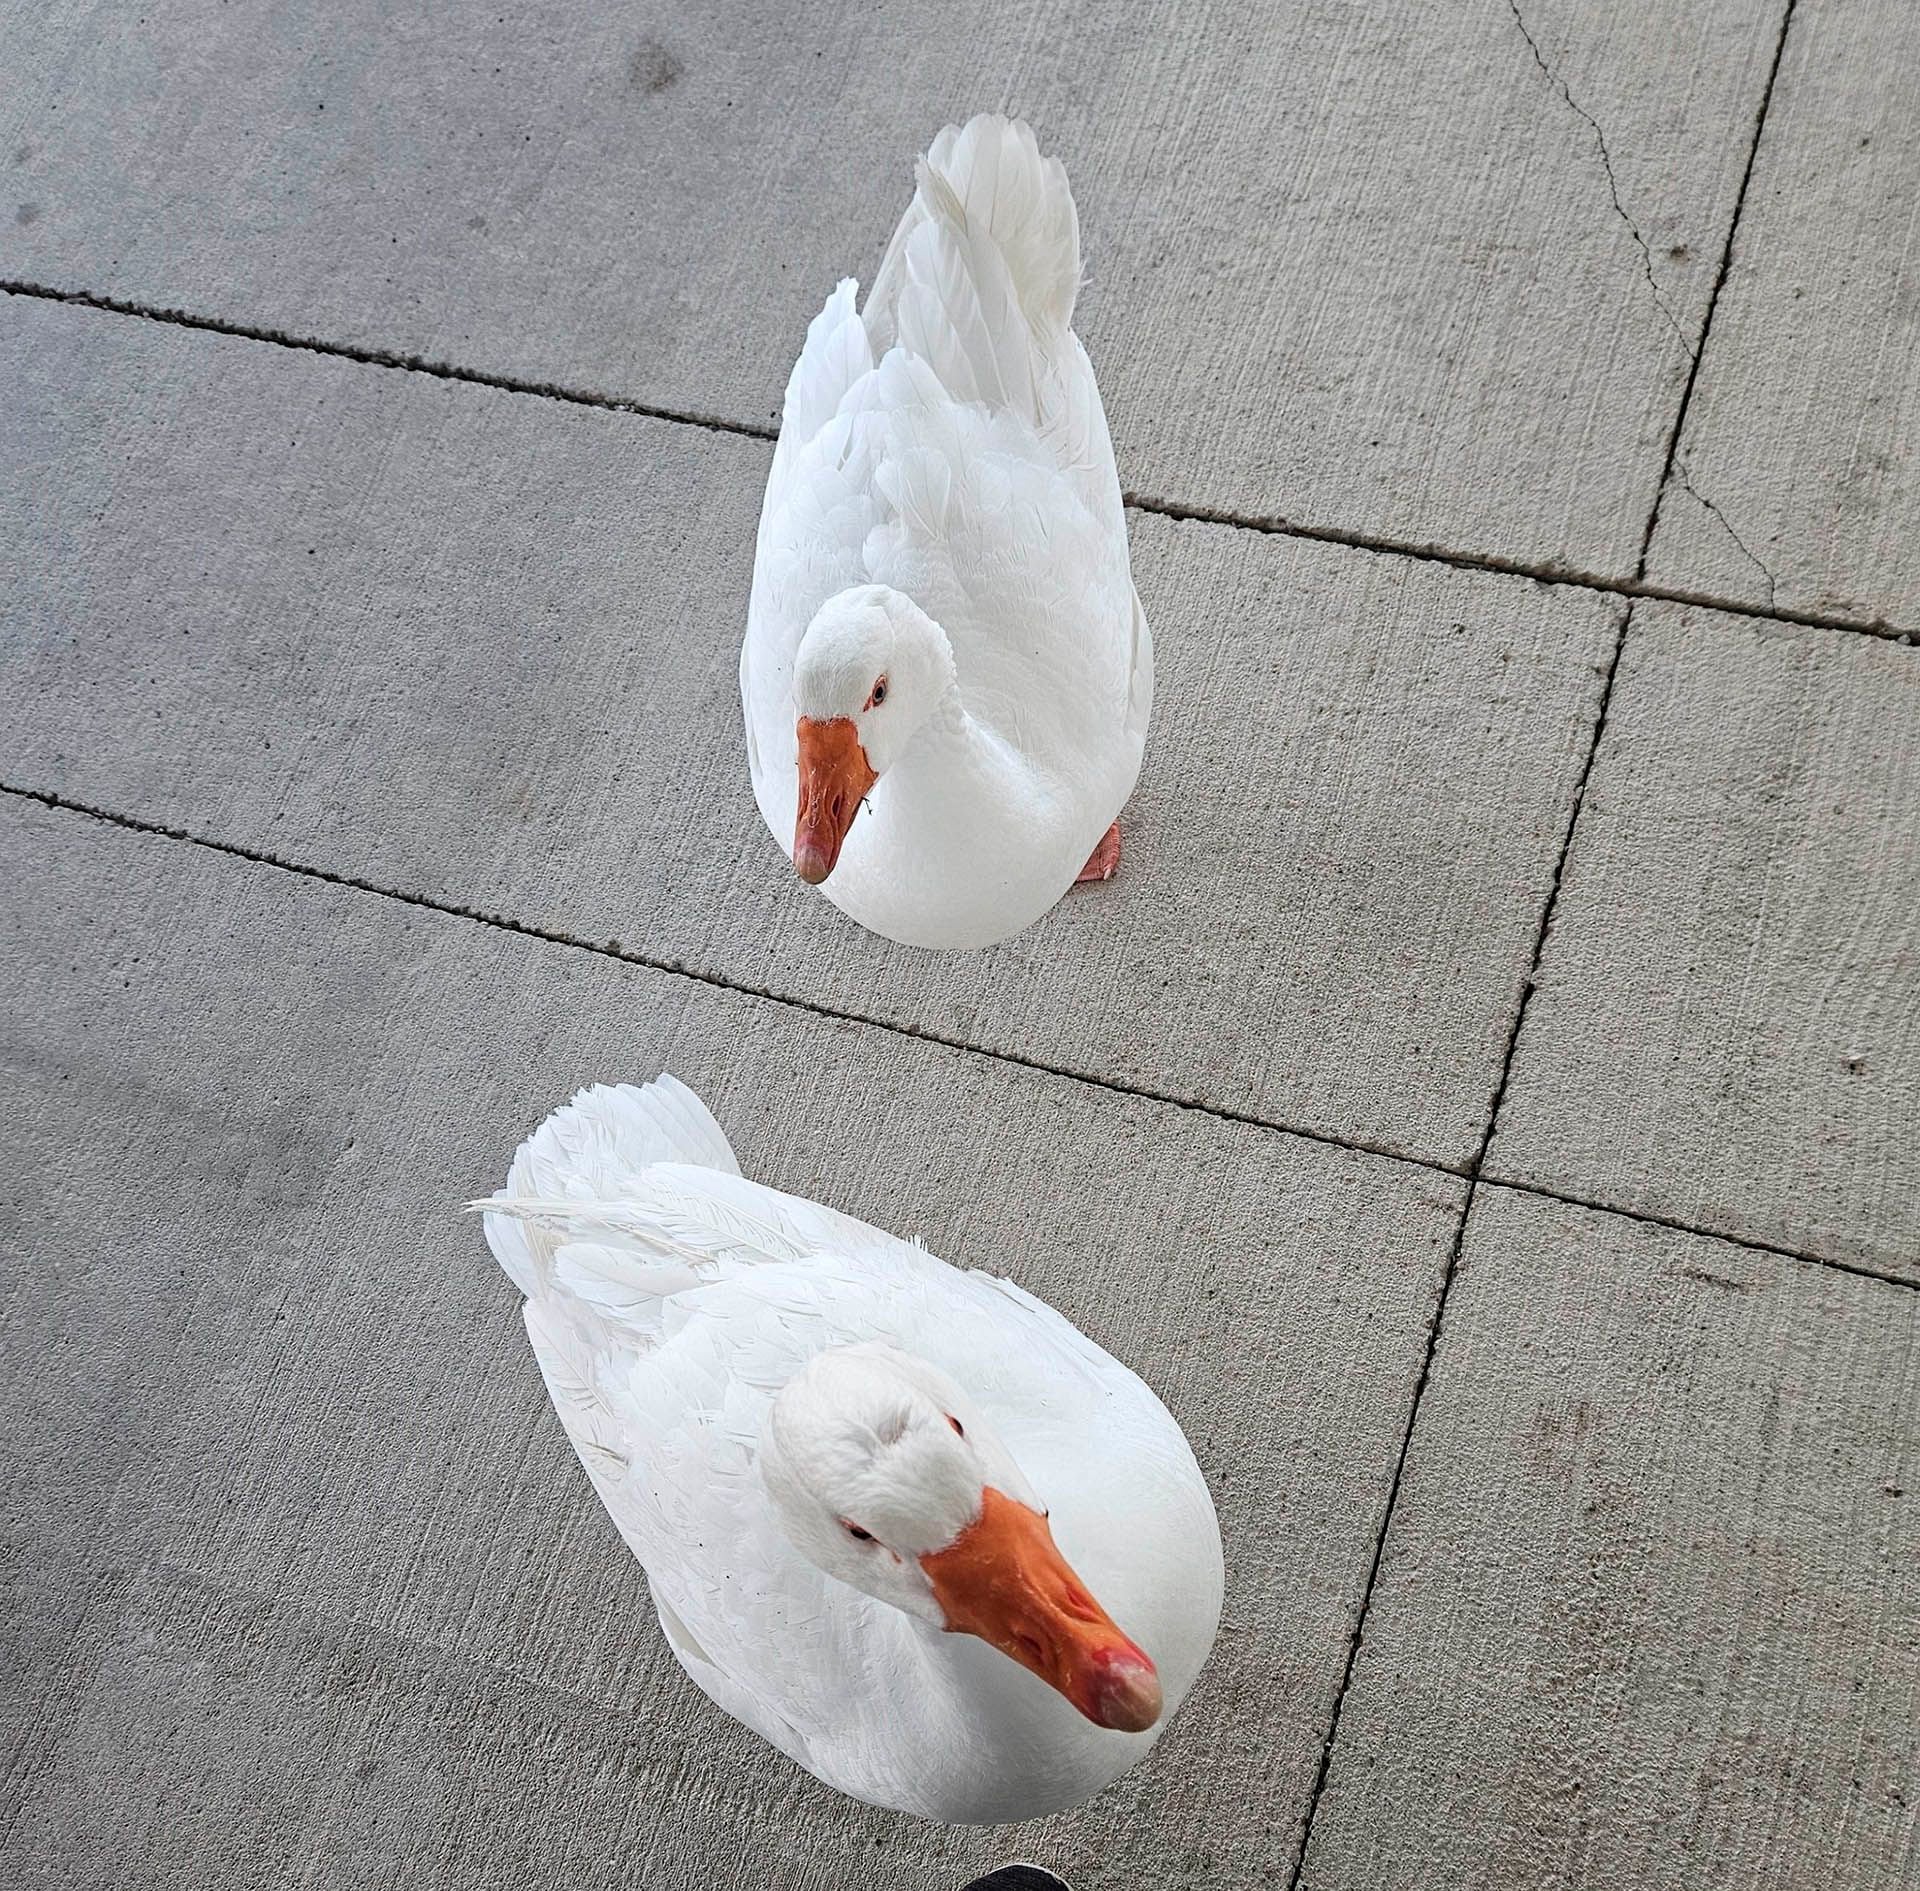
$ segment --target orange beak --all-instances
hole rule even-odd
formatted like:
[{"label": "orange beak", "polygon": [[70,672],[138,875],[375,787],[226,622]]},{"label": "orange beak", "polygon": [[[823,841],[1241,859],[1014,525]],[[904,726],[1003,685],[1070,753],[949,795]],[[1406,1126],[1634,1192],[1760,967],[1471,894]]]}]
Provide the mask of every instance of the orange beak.
[{"label": "orange beak", "polygon": [[1135,1733],[1151,1727],[1162,1711],[1163,1695],[1152,1660],[1114,1624],[1056,1549],[1046,1517],[990,1488],[984,1490],[981,1515],[949,1547],[920,1557],[951,1632],[974,1633],[1047,1682],[1096,1725]]},{"label": "orange beak", "polygon": [[817,885],[826,880],[835,867],[846,836],[864,798],[877,779],[860,742],[854,720],[844,716],[821,720],[802,716],[797,721],[798,767],[798,811],[793,856],[796,871],[805,882]]}]

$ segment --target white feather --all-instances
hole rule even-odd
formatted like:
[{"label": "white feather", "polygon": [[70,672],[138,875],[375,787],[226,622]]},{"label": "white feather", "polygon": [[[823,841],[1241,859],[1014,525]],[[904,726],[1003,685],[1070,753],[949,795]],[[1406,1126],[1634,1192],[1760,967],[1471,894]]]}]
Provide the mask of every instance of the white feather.
[{"label": "white feather", "polygon": [[[1078,1801],[1139,1758],[1154,1736],[1104,1732],[985,1644],[947,1634],[830,1576],[798,1552],[778,1522],[758,1463],[770,1401],[822,1350],[883,1343],[950,1377],[1048,1503],[1062,1552],[1155,1660],[1171,1707],[1195,1678],[1212,1640],[1222,1588],[1218,1535],[1205,1485],[1177,1425],[1146,1386],[1044,1303],[992,1275],[958,1272],[919,1247],[834,1210],[742,1179],[720,1129],[692,1093],[665,1076],[654,1085],[593,1087],[546,1121],[515,1157],[507,1190],[483,1202],[489,1242],[527,1292],[526,1327],[556,1411],[624,1541],[645,1565],[665,1635],[689,1675],[715,1701],[821,1778],[863,1799],[936,1817],[977,1821],[1024,1817]],[[538,1237],[530,1251],[504,1238],[521,1231]]]},{"label": "white feather", "polygon": [[898,940],[953,950],[989,944],[1033,922],[1065,893],[1136,784],[1152,704],[1152,644],[1131,578],[1121,489],[1093,368],[1070,327],[1080,275],[1078,219],[1064,173],[1024,125],[989,116],[941,132],[917,168],[915,193],[857,315],[852,284],[842,281],[812,325],[793,375],[763,508],[740,675],[750,771],[760,812],[783,849],[791,849],[797,808],[794,676],[799,645],[823,604],[859,586],[883,586],[925,614],[949,648],[959,714],[934,717],[871,789],[822,893],[865,926]]}]

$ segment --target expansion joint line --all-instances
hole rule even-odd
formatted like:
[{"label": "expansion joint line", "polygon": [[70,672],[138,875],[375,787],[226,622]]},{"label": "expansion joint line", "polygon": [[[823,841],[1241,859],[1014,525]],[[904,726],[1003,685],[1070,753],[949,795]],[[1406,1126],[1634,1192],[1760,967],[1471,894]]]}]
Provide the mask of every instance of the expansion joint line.
[{"label": "expansion joint line", "polygon": [[1671,1217],[1517,1177],[1472,1172],[1474,1167],[1215,1104],[986,1046],[883,1018],[845,1010],[638,952],[615,941],[594,941],[552,928],[292,860],[263,849],[201,835],[173,825],[100,807],[56,792],[0,781],[0,795],[139,835],[162,839],[289,875],[588,954],[832,1022],[870,1028],[966,1055],[1000,1062],[1096,1090],[1423,1171],[1457,1181],[1471,1181],[1579,1209],[1664,1228],[1792,1262],[1848,1273],[1919,1292],[1920,1283],[1861,1264]]},{"label": "expansion joint line", "polygon": [[[1468,1228],[1513,1071],[1530,1000],[1535,989],[1590,782],[1602,745],[1635,605],[1625,606],[1601,689],[1591,735],[1534,941],[1529,970],[1522,984],[1479,1147],[1467,1170],[1467,1185],[1449,1252],[1440,1275],[1422,1363],[1414,1386],[1340,1680],[1302,1824],[1287,1891],[1298,1891],[1308,1860],[1315,1821],[1338,1744],[1339,1730],[1396,1511],[1408,1458],[1439,1345],[1452,1286],[1457,1276]],[[1634,580],[1643,579],[1663,496],[1669,481],[1731,259],[1797,0],[1786,0],[1769,68],[1754,119],[1747,156],[1699,336],[1669,436],[1662,473],[1648,511]],[[1552,78],[1515,4],[1509,0],[1517,24],[1547,75]],[[1598,125],[1583,112],[1593,126],[1612,185],[1612,173]]]},{"label": "expansion joint line", "polygon": [[388,370],[419,374],[434,379],[576,406],[641,417],[712,432],[769,441],[776,437],[776,428],[549,382],[515,377],[388,349],[336,342],[174,308],[154,306],[83,290],[59,289],[18,279],[0,278],[0,293],[107,313]]},{"label": "expansion joint line", "polygon": [[[1127,491],[1124,503],[1137,512],[1315,543],[1332,544],[1384,556],[1630,598],[1642,598],[1909,644],[1920,644],[1920,629],[1841,615],[1763,605],[1686,586],[1648,583],[1644,553],[1632,578],[1451,547],[1429,541],[1400,538]],[[0,277],[0,294],[86,309],[432,379],[765,442],[776,439],[778,428],[555,383],[528,379],[409,354],[291,334],[259,326],[77,290]]]}]

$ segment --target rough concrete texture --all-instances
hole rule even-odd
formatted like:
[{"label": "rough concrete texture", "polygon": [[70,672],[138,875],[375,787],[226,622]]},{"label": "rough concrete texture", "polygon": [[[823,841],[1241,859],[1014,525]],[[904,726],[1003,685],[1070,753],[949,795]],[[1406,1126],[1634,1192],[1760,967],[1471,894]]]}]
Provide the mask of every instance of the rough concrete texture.
[{"label": "rough concrete texture", "polygon": [[798,882],[760,823],[748,789],[733,670],[767,450],[762,443],[83,311],[18,301],[0,312],[0,362],[27,392],[0,427],[23,476],[14,509],[0,499],[0,562],[16,603],[0,710],[8,780],[258,850],[912,1029],[1272,1121],[1460,1165],[1478,1148],[1589,740],[1621,603],[1583,590],[1135,513],[1136,574],[1157,633],[1154,732],[1114,884],[1075,892],[1039,926],[985,955],[930,955],[867,936]]},{"label": "rough concrete texture", "polygon": [[[1920,1880],[1920,1297],[1920,648],[1727,615],[1727,604],[1919,625],[1912,268],[1914,8],[1889,0],[1709,0],[1651,11],[1587,0],[1281,0],[1278,6],[518,6],[0,0],[0,1046],[11,1107],[0,1160],[0,1883],[48,1891],[519,1890],[942,1891],[1025,1854],[1087,1891],[1900,1891]],[[576,1084],[668,1065],[708,1093],[752,1170],[1017,1276],[1145,1371],[1188,1427],[1223,1512],[1231,1588],[1210,1673],[1152,1763],[1072,1816],[997,1834],[937,1830],[844,1802],[712,1710],[664,1653],[639,1574],[598,1511],[533,1373],[510,1290],[453,1204],[495,1183],[514,1142]],[[803,327],[836,276],[871,272],[934,128],[997,105],[1026,112],[1073,171],[1087,234],[1082,322],[1107,392],[1161,684],[1120,875],[984,957],[936,960],[864,936],[794,881],[748,797],[733,676],[770,426]],[[1722,609],[1656,604],[1624,601],[1650,531],[1652,582]]]},{"label": "rough concrete texture", "polygon": [[1730,219],[1785,0],[1706,0],[1663,12],[1659,30],[1606,0],[1428,0],[1384,10],[1325,0],[1229,10],[1174,0],[1124,8],[728,0],[711,7],[449,4],[423,12],[365,0],[313,10],[207,0],[144,10],[9,0],[0,162],[10,162],[4,274],[767,425],[807,319],[840,274],[869,274],[904,203],[912,156],[947,119],[981,108],[1023,111],[1070,164],[1087,234],[1086,334],[1105,383],[1127,484],[1168,499],[1626,576],[1632,570]]},{"label": "rough concrete texture", "polygon": [[1455,1886],[1510,1891],[1562,1886],[1902,1891],[1920,1877],[1914,1786],[1920,1751],[1920,1439],[1920,1298],[1907,1288],[1489,1188],[1477,1195],[1301,1880],[1307,1891]]},{"label": "rough concrete texture", "polygon": [[1725,289],[1721,296],[1652,551],[1650,574],[1658,582],[1757,605],[1920,627],[1920,472],[1912,448],[1920,429],[1920,241],[1912,212],[1920,186],[1920,113],[1915,113],[1914,72],[1920,68],[1920,10],[1908,0],[1804,0],[1795,10]]},{"label": "rough concrete texture", "polygon": [[[34,1264],[6,1272],[14,1361],[4,1379],[16,1642],[1,1878],[23,1886],[499,1884],[948,1887],[1008,1855],[1037,1855],[1080,1883],[1261,1886],[1291,1861],[1344,1663],[1463,1190],[1450,1178],[785,1007],[14,799],[2,819],[11,890],[4,1033],[21,1155],[7,1244]],[[953,1260],[1007,1270],[1138,1364],[1183,1420],[1218,1496],[1232,1570],[1216,1664],[1152,1762],[1082,1813],[997,1835],[937,1829],[844,1802],[717,1714],[665,1657],[637,1569],[611,1533],[545,1404],[505,1282],[453,1204],[495,1183],[517,1137],[579,1081],[651,1073],[668,1064],[708,1095],[751,1173],[917,1234]]]},{"label": "rough concrete texture", "polygon": [[1615,1205],[1920,1278],[1920,674],[1920,650],[1857,634],[1801,630],[1671,606],[1637,606],[1489,1160],[1490,1174],[1546,1184]]}]

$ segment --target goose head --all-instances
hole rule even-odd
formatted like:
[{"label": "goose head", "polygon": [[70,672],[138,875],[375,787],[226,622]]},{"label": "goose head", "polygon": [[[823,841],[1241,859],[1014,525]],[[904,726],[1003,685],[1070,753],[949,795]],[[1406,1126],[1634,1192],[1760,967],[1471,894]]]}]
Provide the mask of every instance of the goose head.
[{"label": "goose head", "polygon": [[937,1368],[885,1345],[845,1347],[818,1354],[774,1399],[762,1438],[761,1473],[783,1527],[797,1549],[828,1574],[943,1631],[975,1635],[1039,1677],[1096,1725],[1135,1733],[1151,1727],[1162,1710],[1162,1690],[1152,1661],[1109,1617],[1054,1545],[1043,1504],[968,1395]]},{"label": "goose head", "polygon": [[800,878],[817,885],[832,873],[847,834],[871,787],[901,756],[955,683],[952,649],[940,628],[904,594],[883,585],[862,585],[836,593],[815,613],[797,649],[794,672],[798,781],[794,863]]}]

